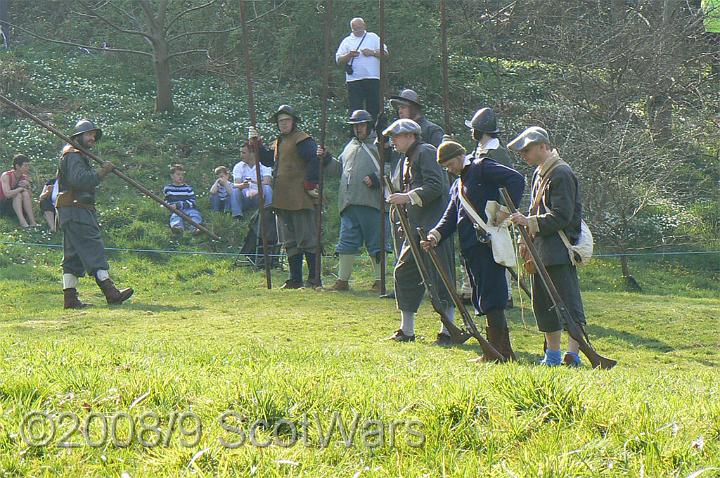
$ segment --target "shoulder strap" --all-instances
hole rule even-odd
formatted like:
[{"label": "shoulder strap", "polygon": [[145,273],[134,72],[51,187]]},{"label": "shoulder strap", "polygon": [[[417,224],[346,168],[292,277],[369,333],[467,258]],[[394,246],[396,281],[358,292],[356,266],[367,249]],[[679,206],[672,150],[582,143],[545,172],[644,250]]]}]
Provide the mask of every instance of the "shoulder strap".
[{"label": "shoulder strap", "polygon": [[[361,46],[364,41],[365,37],[367,36],[367,32],[366,31],[360,42],[355,50],[356,52],[359,51]],[[352,65],[354,62],[355,57],[354,57],[350,60],[349,64]]]},{"label": "shoulder strap", "polygon": [[[541,200],[544,194],[546,188],[551,178],[551,174],[558,166],[567,164],[560,158],[556,163],[551,166],[540,181],[539,186],[536,191],[533,203],[530,209],[530,213],[537,212]],[[538,173],[538,179],[537,177],[536,182],[539,180],[540,176]]]},{"label": "shoulder strap", "polygon": [[467,198],[463,190],[463,181],[460,177],[458,187],[459,185],[458,196],[461,204],[468,214],[472,222],[476,225],[483,229],[483,231],[487,231],[487,224],[486,224]]},{"label": "shoulder strap", "polygon": [[364,150],[369,156],[373,162],[375,167],[378,172],[378,174],[381,174],[380,166],[378,160],[365,143],[361,141],[361,145]]}]

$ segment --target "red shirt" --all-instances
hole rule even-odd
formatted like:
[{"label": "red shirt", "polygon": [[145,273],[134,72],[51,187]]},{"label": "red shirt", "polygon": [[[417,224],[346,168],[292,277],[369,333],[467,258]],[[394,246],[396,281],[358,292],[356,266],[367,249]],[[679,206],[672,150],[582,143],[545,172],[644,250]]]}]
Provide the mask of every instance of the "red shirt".
[{"label": "red shirt", "polygon": [[[15,177],[15,171],[16,170],[12,169],[3,174],[7,174],[9,177],[10,190],[15,189],[16,187],[17,181]],[[2,182],[0,180],[0,200],[4,200],[7,199],[7,198],[4,191],[2,186]]]}]

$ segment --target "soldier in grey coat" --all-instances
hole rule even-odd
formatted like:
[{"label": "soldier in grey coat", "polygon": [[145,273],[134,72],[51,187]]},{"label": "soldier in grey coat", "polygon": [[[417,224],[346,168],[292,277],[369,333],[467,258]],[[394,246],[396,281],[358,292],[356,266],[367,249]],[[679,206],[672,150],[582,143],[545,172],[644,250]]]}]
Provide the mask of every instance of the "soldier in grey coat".
[{"label": "soldier in grey coat", "polygon": [[418,95],[413,89],[405,89],[399,95],[390,97],[390,103],[397,111],[398,118],[403,119],[410,119],[416,122],[420,126],[421,132],[421,140],[437,148],[443,140],[444,132],[440,126],[427,119],[423,112],[423,105],[419,100]]},{"label": "soldier in grey coat", "polygon": [[[338,243],[335,250],[339,257],[338,279],[329,289],[337,291],[348,291],[355,256],[360,253],[360,248],[364,245],[372,261],[375,277],[372,290],[379,291],[381,270],[380,253],[383,247],[390,253],[388,241],[381,239],[380,188],[382,175],[389,173],[389,164],[385,173],[381,174],[380,167],[380,160],[375,142],[375,135],[371,128],[374,119],[367,110],[355,110],[346,123],[352,126],[354,136],[346,145],[337,160],[342,168],[338,193],[338,206],[340,213],[340,230]],[[318,145],[318,157],[325,161],[331,158],[324,148]],[[389,233],[389,223],[385,229]]]},{"label": "soldier in grey coat", "polygon": [[[560,159],[558,152],[551,148],[548,133],[540,127],[530,127],[508,144],[511,150],[518,152],[525,162],[536,167],[532,180],[531,205],[528,215],[516,213],[511,216],[512,222],[527,227],[542,262],[568,310],[580,324],[586,324],[576,267],[571,262],[568,250],[557,231],[563,230],[571,243],[576,243],[580,235],[582,215],[582,208],[578,181],[570,166]],[[561,354],[561,333],[565,324],[561,324],[553,306],[552,301],[538,274],[533,274],[533,309],[537,319],[539,331],[544,332],[547,346],[542,364],[551,366],[563,363],[575,366],[580,364],[578,343],[569,336],[568,351],[563,358]],[[526,261],[531,260],[525,248],[521,246],[521,252]]]},{"label": "soldier in grey coat", "polygon": [[[69,143],[63,149],[57,174],[59,192],[56,202],[59,224],[63,232],[63,241],[64,255],[62,263],[63,273],[64,308],[69,309],[82,308],[89,305],[80,301],[77,293],[78,278],[87,273],[95,278],[96,282],[105,296],[108,304],[119,304],[128,299],[134,292],[131,288],[118,290],[109,275],[109,267],[97,220],[95,205],[95,189],[99,184],[114,167],[112,163],[105,161],[97,171],[91,167],[89,158]],[[83,119],[76,124],[72,139],[81,146],[87,149],[92,148],[102,135],[102,131],[91,122]]]},{"label": "soldier in grey coat", "polygon": [[[409,240],[419,241],[416,228],[421,226],[429,230],[440,220],[446,208],[449,198],[449,182],[447,174],[436,161],[436,148],[421,141],[421,129],[417,123],[409,119],[398,119],[382,133],[392,138],[393,148],[403,155],[393,175],[393,185],[397,192],[389,196],[387,201],[395,207],[406,207],[410,224],[410,231],[393,230],[394,234],[403,233],[402,241],[395,241],[402,244],[394,272],[395,292],[397,306],[401,313],[401,326],[390,339],[403,342],[415,340],[414,325],[414,318],[425,292],[415,259],[410,248]],[[443,285],[428,257],[424,254],[423,259],[430,274],[430,279],[437,288],[441,305],[450,321],[454,321],[454,308],[450,294]],[[438,255],[454,280],[454,249],[452,241],[446,241],[437,248]],[[443,326],[437,338],[437,344],[452,344],[448,330]]]}]

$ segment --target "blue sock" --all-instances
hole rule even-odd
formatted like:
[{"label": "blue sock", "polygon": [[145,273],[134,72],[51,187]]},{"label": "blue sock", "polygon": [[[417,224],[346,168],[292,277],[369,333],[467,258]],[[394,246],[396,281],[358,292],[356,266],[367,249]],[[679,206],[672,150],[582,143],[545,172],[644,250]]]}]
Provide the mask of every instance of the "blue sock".
[{"label": "blue sock", "polygon": [[545,355],[543,359],[540,363],[541,365],[552,366],[559,366],[562,362],[562,354],[560,350],[554,350],[548,349],[545,351]]},{"label": "blue sock", "polygon": [[574,352],[568,352],[570,351],[566,352],[563,358],[563,363],[569,366],[573,367],[577,367],[581,366],[581,360],[578,354]]}]

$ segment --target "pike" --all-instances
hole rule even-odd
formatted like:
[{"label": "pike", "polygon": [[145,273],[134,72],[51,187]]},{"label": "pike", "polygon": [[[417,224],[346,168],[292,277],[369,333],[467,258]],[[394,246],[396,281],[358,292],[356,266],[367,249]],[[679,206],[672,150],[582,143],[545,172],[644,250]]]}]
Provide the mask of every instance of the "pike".
[{"label": "pike", "polygon": [[[423,284],[427,292],[430,297],[433,308],[441,317],[441,321],[448,331],[454,343],[463,343],[468,339],[469,334],[463,331],[450,321],[440,304],[437,291],[430,281],[428,272],[422,257],[418,241],[413,237],[415,231],[411,228],[408,216],[404,206],[398,205],[394,205],[394,209],[397,213],[403,230],[415,261]],[[392,183],[387,175],[383,175],[383,179],[385,186],[391,194],[395,192]]]},{"label": "pike", "polygon": [[442,55],[442,70],[443,92],[444,119],[445,125],[445,133],[452,136],[451,117],[450,111],[449,92],[448,65],[448,53],[447,30],[447,23],[446,0],[440,0],[441,35]]},{"label": "pike", "polygon": [[[380,282],[379,294],[381,298],[387,294],[386,285],[386,247],[385,243],[387,231],[386,230],[386,208],[384,183],[382,181],[379,189],[380,211],[380,243],[379,252]],[[379,103],[378,118],[375,118],[376,122],[376,128],[380,121],[380,117],[384,114],[385,108],[384,88],[385,72],[385,41],[384,0],[379,0],[380,54]],[[386,162],[385,153],[385,139],[382,134],[378,134],[378,150],[380,161],[380,170],[379,174],[384,174]]]},{"label": "pike", "polygon": [[[580,325],[568,310],[564,303],[541,260],[537,251],[531,240],[529,232],[525,226],[519,226],[521,236],[527,248],[531,255],[538,273],[542,282],[549,294],[553,303],[553,308],[558,316],[560,322],[566,325],[568,333],[574,340],[578,342],[580,349],[590,362],[593,368],[599,368],[607,370],[612,368],[617,364],[616,360],[604,357],[597,353],[590,343],[589,337],[581,324]],[[510,196],[505,188],[500,188],[500,191],[511,214],[518,212]]]},{"label": "pike", "polygon": [[[460,312],[464,323],[471,336],[475,338],[479,343],[485,355],[499,362],[505,362],[506,358],[495,349],[480,333],[477,328],[465,305],[454,287],[454,283],[437,255],[437,253],[432,247],[425,252],[427,252],[443,283],[449,292],[454,303]],[[417,232],[421,238],[426,238],[427,235],[422,227],[418,227]]]},{"label": "pike", "polygon": [[[323,73],[324,79],[322,103],[321,131],[320,142],[322,148],[325,148],[328,113],[329,73],[329,67],[327,59],[329,55],[330,33],[330,28],[332,17],[332,0],[327,0],[324,30],[324,66]],[[316,219],[316,229],[317,241],[315,277],[316,284],[321,285],[322,269],[322,255],[323,251],[322,240],[322,236],[324,181],[324,162],[323,158],[319,158],[319,201]]]},{"label": "pike", "polygon": [[[97,164],[101,165],[105,162],[96,155],[77,143],[54,127],[43,121],[5,96],[0,94],[0,101],[23,115],[72,146]],[[167,202],[137,181],[126,175],[114,165],[111,172],[124,181],[151,199],[180,216],[186,221],[216,240],[220,240],[219,237],[202,225],[197,223],[189,216],[180,209],[172,209]]]},{"label": "pike", "polygon": [[[258,186],[258,200],[259,206],[258,211],[260,227],[260,232],[263,249],[263,257],[267,289],[272,289],[271,265],[268,253],[267,236],[266,231],[265,204],[261,170],[259,158],[257,155],[257,138],[253,138],[249,140],[248,147],[250,154],[256,154],[255,167]],[[242,33],[243,37],[246,80],[248,92],[248,106],[251,124],[255,129],[257,126],[252,77],[252,62],[250,54],[250,47],[247,29],[247,23],[245,6],[246,0],[240,0],[240,13],[242,25]]]}]

